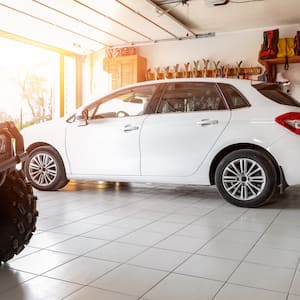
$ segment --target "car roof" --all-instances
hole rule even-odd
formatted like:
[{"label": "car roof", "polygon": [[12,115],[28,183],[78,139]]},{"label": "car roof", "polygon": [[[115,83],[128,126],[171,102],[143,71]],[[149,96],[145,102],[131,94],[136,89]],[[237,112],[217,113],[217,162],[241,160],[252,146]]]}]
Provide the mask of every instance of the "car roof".
[{"label": "car roof", "polygon": [[157,80],[145,81],[132,84],[125,86],[122,87],[112,91],[110,92],[116,92],[123,89],[133,87],[148,85],[159,84],[173,83],[180,82],[195,82],[220,83],[224,83],[231,84],[237,86],[249,86],[253,85],[251,80],[238,79],[226,78],[222,78],[216,77],[214,78],[181,78],[167,79]]}]

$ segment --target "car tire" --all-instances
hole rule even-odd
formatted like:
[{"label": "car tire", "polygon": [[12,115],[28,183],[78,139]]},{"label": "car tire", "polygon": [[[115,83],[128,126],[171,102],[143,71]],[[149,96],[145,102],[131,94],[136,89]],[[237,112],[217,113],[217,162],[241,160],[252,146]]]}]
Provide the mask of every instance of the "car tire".
[{"label": "car tire", "polygon": [[0,203],[0,263],[5,262],[12,258],[16,254],[20,253],[31,238],[33,233],[36,229],[36,221],[38,213],[36,209],[36,202],[37,198],[33,195],[33,191],[29,182],[25,179],[23,171],[14,171],[9,174],[0,189],[1,198]]},{"label": "car tire", "polygon": [[29,157],[25,164],[25,172],[26,176],[30,181],[33,187],[39,190],[46,191],[54,191],[59,189],[65,186],[68,182],[66,177],[64,165],[62,160],[60,156],[56,150],[49,146],[41,146],[36,148],[29,153]]},{"label": "car tire", "polygon": [[223,198],[232,204],[243,207],[252,208],[258,207],[269,201],[275,193],[277,184],[277,175],[273,162],[265,155],[257,150],[245,149],[234,151],[228,154],[221,160],[216,169],[215,176],[215,182],[219,192]]}]

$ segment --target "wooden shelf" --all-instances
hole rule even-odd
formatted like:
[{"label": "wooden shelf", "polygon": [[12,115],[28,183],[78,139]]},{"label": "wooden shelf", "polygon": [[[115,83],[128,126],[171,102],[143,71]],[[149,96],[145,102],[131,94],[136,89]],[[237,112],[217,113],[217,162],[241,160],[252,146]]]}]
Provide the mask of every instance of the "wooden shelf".
[{"label": "wooden shelf", "polygon": [[[259,62],[264,65],[267,64],[284,64],[285,62],[285,58],[274,58],[270,59],[266,59],[266,60],[259,59]],[[294,63],[300,63],[300,56],[292,56],[294,57],[289,57],[288,60],[289,64]]]},{"label": "wooden shelf", "polygon": [[[214,76],[215,70],[211,69],[206,70],[206,76],[204,74],[204,70],[199,70],[187,71],[174,72],[176,71],[164,73],[162,68],[159,72],[152,72],[150,68],[147,71],[147,80],[158,80],[162,79],[183,78],[190,78],[205,77],[211,78],[216,76],[215,74]],[[239,71],[240,77],[242,79],[243,75],[249,76],[254,75],[260,75],[262,72],[262,67],[258,66],[254,67],[241,67]],[[237,68],[235,67],[233,68],[229,68],[228,75],[228,77],[236,77],[237,75]]]},{"label": "wooden shelf", "polygon": [[[286,63],[286,59],[284,57],[282,58],[276,58],[261,60],[263,59],[258,58],[258,62],[263,65],[264,65],[266,70],[267,76],[269,82],[275,82],[276,78],[277,70],[277,65],[280,64],[284,64]],[[294,56],[288,58],[288,64],[300,63],[300,56]]]}]

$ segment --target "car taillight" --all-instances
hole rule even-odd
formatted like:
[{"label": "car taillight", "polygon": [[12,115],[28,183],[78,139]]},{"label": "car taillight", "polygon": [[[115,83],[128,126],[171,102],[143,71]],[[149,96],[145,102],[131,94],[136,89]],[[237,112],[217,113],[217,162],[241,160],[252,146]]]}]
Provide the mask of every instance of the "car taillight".
[{"label": "car taillight", "polygon": [[300,135],[300,113],[298,112],[288,112],[290,113],[286,113],[275,118],[275,121],[281,125],[285,127],[296,134]]}]

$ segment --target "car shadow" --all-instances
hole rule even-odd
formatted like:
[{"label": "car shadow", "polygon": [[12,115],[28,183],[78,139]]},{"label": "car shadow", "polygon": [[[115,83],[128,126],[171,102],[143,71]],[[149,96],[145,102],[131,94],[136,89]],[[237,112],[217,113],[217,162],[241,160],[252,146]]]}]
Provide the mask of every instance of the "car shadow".
[{"label": "car shadow", "polygon": [[[71,180],[61,191],[67,192],[80,191],[96,191],[124,193],[130,192],[134,193],[159,194],[160,196],[174,194],[176,199],[187,197],[191,200],[221,202],[228,203],[222,199],[215,186],[180,185],[168,184],[137,183],[117,182]],[[276,193],[271,200],[260,208],[268,210],[273,209],[300,209],[300,185],[288,187],[283,194]]]}]

